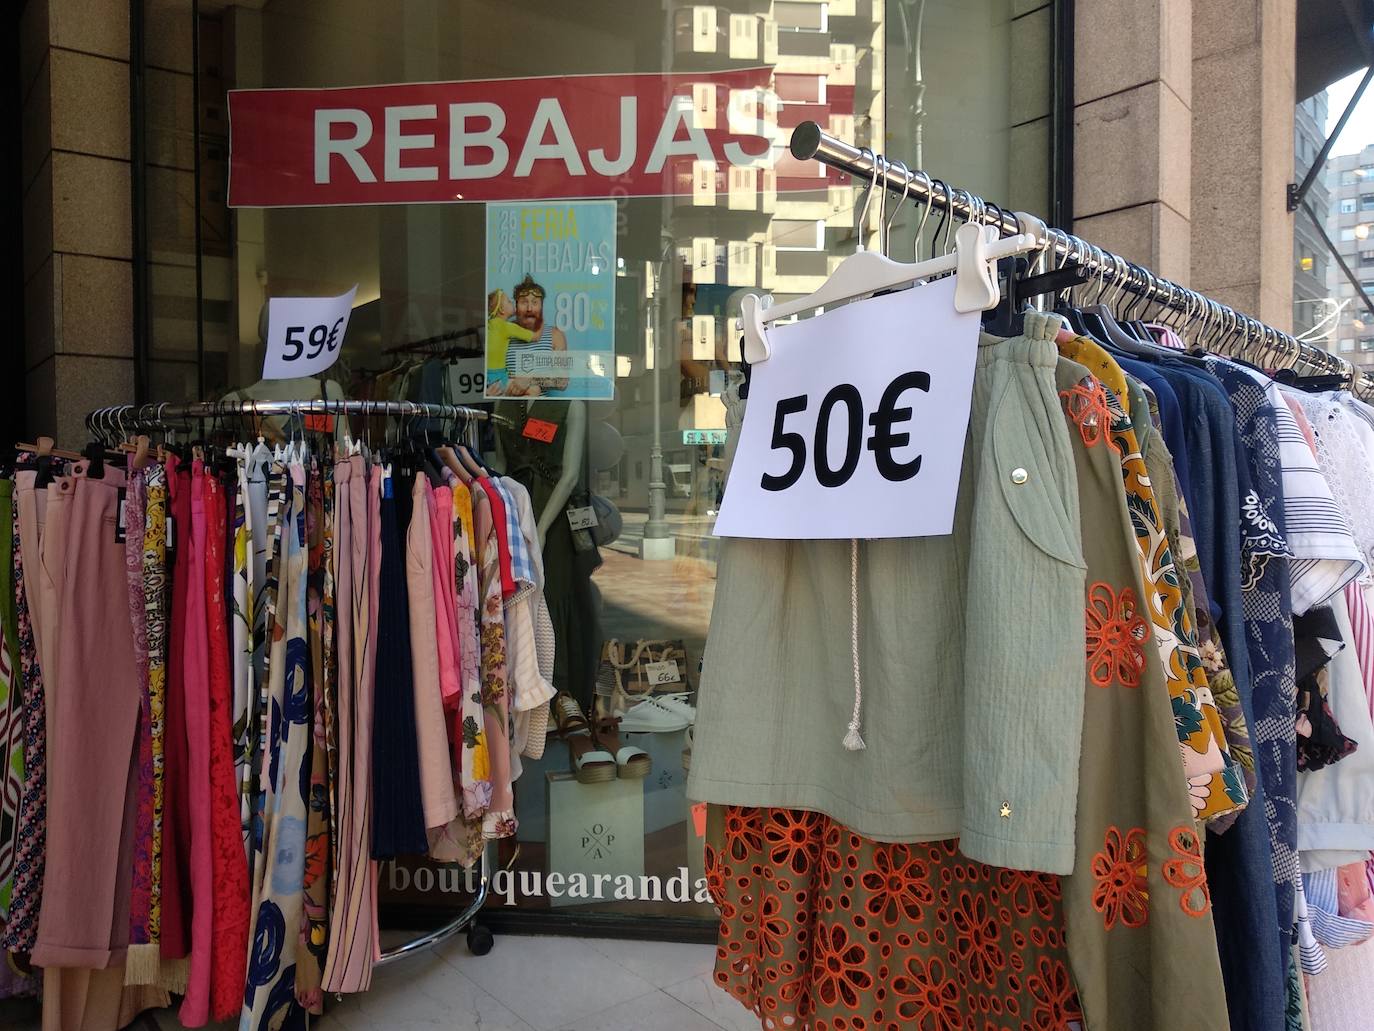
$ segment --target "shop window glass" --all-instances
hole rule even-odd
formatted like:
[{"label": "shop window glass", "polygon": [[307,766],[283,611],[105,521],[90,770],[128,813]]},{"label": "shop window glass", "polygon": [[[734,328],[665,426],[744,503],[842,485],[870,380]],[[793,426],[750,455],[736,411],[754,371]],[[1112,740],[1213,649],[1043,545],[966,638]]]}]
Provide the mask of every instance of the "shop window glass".
[{"label": "shop window glass", "polygon": [[[198,119],[190,108],[190,41],[149,80],[148,129],[159,160],[150,175],[153,397],[228,396],[281,396],[281,392],[470,403],[505,415],[517,429],[532,418],[565,427],[568,446],[544,463],[517,430],[486,440],[489,462],[528,482],[546,537],[544,558],[561,657],[553,681],[591,713],[658,709],[660,729],[621,734],[650,755],[650,775],[585,785],[572,776],[568,744],[551,735],[542,759],[524,759],[515,802],[520,832],[500,850],[513,876],[492,906],[558,913],[712,918],[702,894],[702,840],[683,791],[691,752],[681,705],[659,709],[649,695],[695,697],[715,583],[718,541],[712,536],[730,435],[723,396],[740,358],[735,318],[744,292],[796,295],[818,287],[840,257],[874,241],[878,207],[856,232],[856,184],[785,152],[789,131],[804,119],[1009,207],[1049,215],[1052,4],[1017,17],[995,0],[934,0],[924,5],[918,56],[912,6],[903,0],[700,4],[663,9],[634,0],[575,5],[557,1],[435,0],[384,5],[352,0],[201,5]],[[758,167],[679,159],[673,194],[629,188],[571,201],[521,191],[523,131],[511,138],[507,169],[496,186],[451,178],[453,155],[432,141],[490,126],[482,117],[458,124],[442,102],[415,100],[368,126],[390,146],[358,152],[368,174],[420,188],[451,186],[452,203],[238,204],[231,181],[228,91],[494,81],[471,95],[498,106],[532,77],[582,77],[588,87],[617,74],[700,77],[685,98],[694,125],[709,132],[758,130],[776,139],[769,160]],[[319,381],[260,383],[267,298],[335,295],[359,286],[340,360]],[[494,290],[500,289],[532,332],[605,341],[577,370],[587,389],[560,386],[559,375],[518,375],[523,346],[512,338],[504,366],[490,367],[484,347]],[[384,866],[384,899],[432,908],[454,905],[437,875],[416,879],[416,863]],[[330,152],[313,173],[358,181],[346,139],[358,126],[343,116],[326,133]],[[607,518],[595,538],[572,531],[554,483],[568,477],[575,507],[605,501]],[[893,256],[910,259],[921,211],[909,201],[893,219]],[[615,163],[617,140],[573,144],[580,162]],[[560,146],[559,125],[546,122],[532,173]],[[607,103],[573,84],[570,95],[605,123]],[[167,23],[190,18],[190,3],[155,0]],[[511,191],[485,205],[458,196],[476,188]],[[201,149],[200,233],[195,229],[195,146]],[[633,126],[644,159],[656,133]],[[484,396],[485,378],[503,383],[500,399]],[[497,232],[520,246],[490,252]],[[659,84],[636,95],[666,104]],[[586,124],[586,109],[568,113],[569,125]]]}]

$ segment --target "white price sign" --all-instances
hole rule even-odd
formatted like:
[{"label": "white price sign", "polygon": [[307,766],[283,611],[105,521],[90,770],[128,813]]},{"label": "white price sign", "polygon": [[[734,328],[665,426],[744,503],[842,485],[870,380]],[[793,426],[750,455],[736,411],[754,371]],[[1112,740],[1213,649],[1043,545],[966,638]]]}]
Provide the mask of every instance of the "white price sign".
[{"label": "white price sign", "polygon": [[447,399],[449,403],[460,405],[480,403],[484,402],[485,380],[485,358],[475,357],[458,359],[449,363],[447,371],[449,383]]},{"label": "white price sign", "polygon": [[681,673],[675,660],[658,661],[645,663],[646,674],[649,684],[653,686],[681,683]]},{"label": "white price sign", "polygon": [[341,296],[326,298],[273,298],[269,300],[268,333],[263,372],[263,379],[288,379],[316,375],[333,365],[341,353],[357,288],[356,284],[351,290]]},{"label": "white price sign", "polygon": [[720,536],[777,539],[895,538],[944,535],[951,532],[970,408],[980,320],[977,312],[962,314],[954,310],[954,276],[933,283],[847,305],[803,321],[770,327],[771,357],[752,368],[747,408],[715,533]]}]

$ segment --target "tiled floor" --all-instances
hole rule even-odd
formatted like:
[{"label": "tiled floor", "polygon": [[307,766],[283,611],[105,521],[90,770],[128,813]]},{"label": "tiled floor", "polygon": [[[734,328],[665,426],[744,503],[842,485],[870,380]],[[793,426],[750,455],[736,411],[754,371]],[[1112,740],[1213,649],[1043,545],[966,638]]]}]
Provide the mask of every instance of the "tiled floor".
[{"label": "tiled floor", "polygon": [[[713,946],[552,937],[499,936],[492,952],[482,958],[469,955],[461,937],[436,949],[377,970],[370,991],[328,1006],[325,1016],[310,1025],[320,1031],[340,1031],[441,1029],[448,1031],[758,1031],[759,1021],[710,982]],[[163,1011],[135,1027],[180,1028],[174,1014]],[[15,1031],[37,1031],[37,1020],[18,1024]]]}]

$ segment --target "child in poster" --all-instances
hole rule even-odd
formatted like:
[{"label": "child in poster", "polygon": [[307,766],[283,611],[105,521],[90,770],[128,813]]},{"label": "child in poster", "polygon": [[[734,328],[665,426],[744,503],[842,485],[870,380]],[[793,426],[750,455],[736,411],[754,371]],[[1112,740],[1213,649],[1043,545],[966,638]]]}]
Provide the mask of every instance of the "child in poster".
[{"label": "child in poster", "polygon": [[569,399],[610,400],[614,391],[615,201],[488,204],[487,271],[486,397],[548,397]]}]

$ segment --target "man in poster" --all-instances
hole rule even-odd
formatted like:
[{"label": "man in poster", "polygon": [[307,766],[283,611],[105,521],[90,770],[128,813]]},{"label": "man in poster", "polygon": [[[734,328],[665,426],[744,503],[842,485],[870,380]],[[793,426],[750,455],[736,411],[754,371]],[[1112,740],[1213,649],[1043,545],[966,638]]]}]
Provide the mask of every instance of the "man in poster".
[{"label": "man in poster", "polygon": [[[544,313],[545,289],[528,274],[513,290],[514,304],[511,313],[509,302],[489,320],[495,322],[504,316],[525,333],[510,334],[505,342],[504,369],[506,374],[505,383],[490,380],[490,392],[512,397],[535,397],[549,390],[567,389],[568,378],[536,374],[548,370],[548,360],[540,357],[567,351],[567,338],[562,330],[545,322]],[[489,321],[489,342],[492,337]],[[501,292],[496,291],[499,300]]]}]

